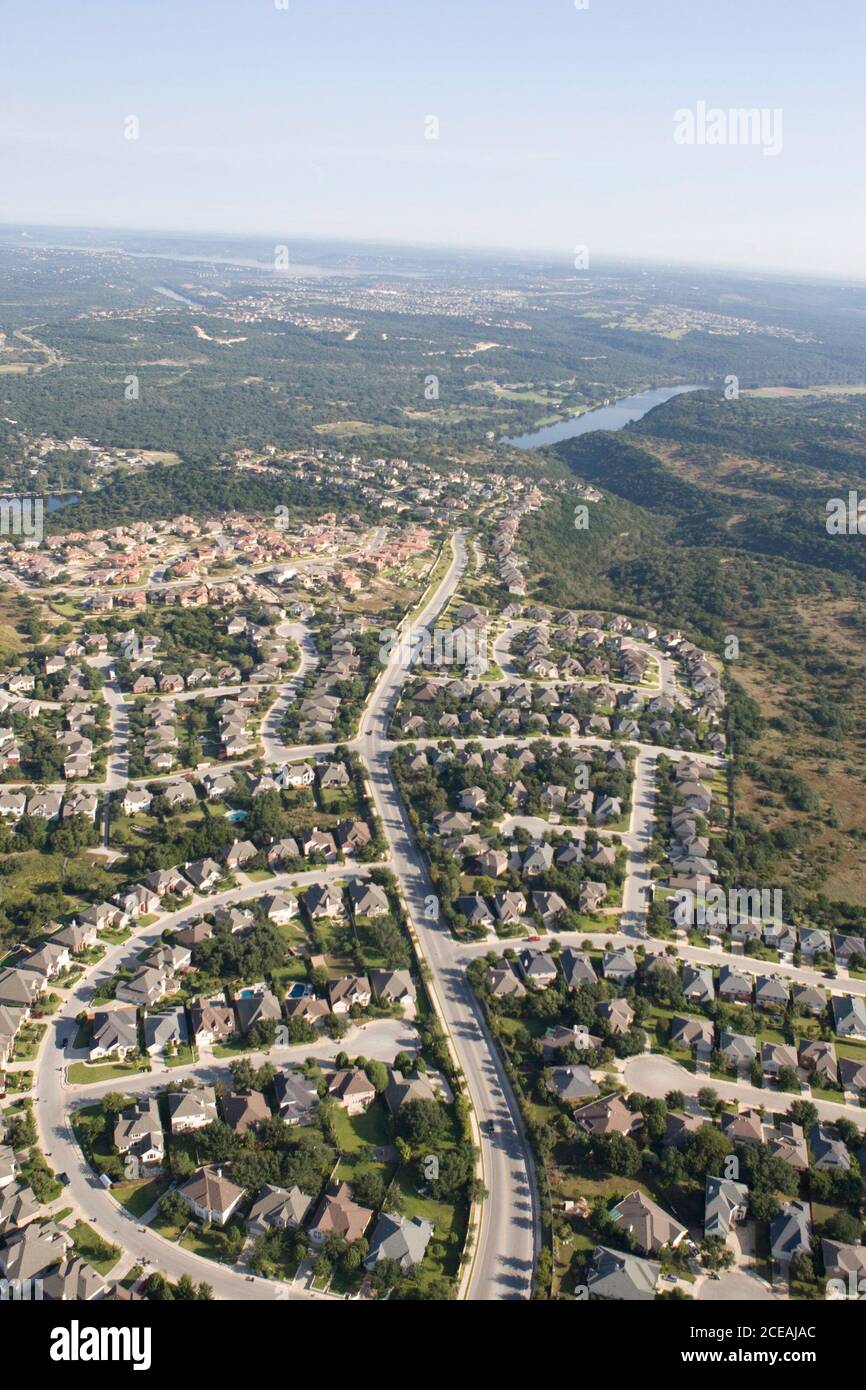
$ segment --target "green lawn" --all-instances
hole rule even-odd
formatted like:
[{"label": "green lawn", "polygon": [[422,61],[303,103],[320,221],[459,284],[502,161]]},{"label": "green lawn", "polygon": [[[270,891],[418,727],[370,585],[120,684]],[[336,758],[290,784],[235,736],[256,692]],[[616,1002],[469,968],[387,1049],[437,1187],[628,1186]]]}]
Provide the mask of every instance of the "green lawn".
[{"label": "green lawn", "polygon": [[97,1063],[76,1062],[69,1067],[68,1072],[69,1083],[75,1085],[84,1085],[106,1080],[123,1079],[130,1075],[149,1070],[149,1063],[121,1062],[101,1064]]},{"label": "green lawn", "polygon": [[202,1227],[193,1222],[179,1243],[182,1247],[206,1258],[223,1263],[233,1263],[237,1260],[238,1247],[232,1243],[228,1233],[229,1228],[223,1229],[214,1226]]},{"label": "green lawn", "polygon": [[457,1275],[468,1222],[468,1209],[464,1206],[457,1206],[419,1195],[413,1186],[409,1170],[402,1167],[395,1180],[395,1184],[401,1195],[402,1212],[409,1218],[417,1217],[434,1222],[434,1233],[421,1267],[419,1279],[421,1284],[438,1277],[453,1277]]},{"label": "green lawn", "polygon": [[12,1057],[12,1061],[16,1062],[29,1061],[35,1058],[46,1029],[46,1025],[28,1023],[23,1026],[16,1037]]},{"label": "green lawn", "polygon": [[101,941],[109,945],[114,946],[124,943],[131,937],[132,933],[128,928],[116,929],[116,930],[104,928],[98,934]]},{"label": "green lawn", "polygon": [[384,1101],[378,1097],[366,1111],[352,1117],[341,1107],[335,1113],[336,1140],[342,1156],[337,1172],[337,1180],[350,1180],[352,1172],[359,1167],[369,1168],[379,1166],[363,1160],[360,1156],[367,1147],[380,1147],[390,1142],[390,1120]]},{"label": "green lawn", "polygon": [[120,1257],[121,1252],[117,1247],[106,1242],[86,1223],[79,1221],[71,1229],[70,1233],[74,1243],[74,1254],[83,1259],[101,1274],[107,1275]]},{"label": "green lawn", "polygon": [[170,1178],[165,1174],[153,1179],[113,1184],[112,1194],[129,1213],[137,1218],[142,1218],[159,1199],[170,1185]]},{"label": "green lawn", "polygon": [[168,1068],[188,1065],[196,1060],[196,1053],[194,1048],[189,1044],[180,1044],[176,1053],[171,1056],[165,1055],[163,1060]]}]

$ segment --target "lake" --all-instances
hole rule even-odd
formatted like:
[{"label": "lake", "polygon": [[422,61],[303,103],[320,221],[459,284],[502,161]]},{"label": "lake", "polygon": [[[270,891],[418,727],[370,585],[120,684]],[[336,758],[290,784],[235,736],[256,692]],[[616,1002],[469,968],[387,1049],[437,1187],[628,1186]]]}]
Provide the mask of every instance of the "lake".
[{"label": "lake", "polygon": [[499,442],[521,449],[539,448],[594,431],[615,431],[641,418],[651,410],[680,394],[706,388],[696,385],[658,388],[623,398],[613,404],[585,412],[580,415],[515,437],[504,438]]}]

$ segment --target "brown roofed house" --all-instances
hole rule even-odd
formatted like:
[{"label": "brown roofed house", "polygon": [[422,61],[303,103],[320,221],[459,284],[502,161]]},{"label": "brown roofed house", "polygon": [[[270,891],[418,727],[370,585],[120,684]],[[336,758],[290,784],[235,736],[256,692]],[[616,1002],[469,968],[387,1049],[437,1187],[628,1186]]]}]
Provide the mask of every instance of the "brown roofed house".
[{"label": "brown roofed house", "polygon": [[363,1236],[373,1215],[372,1210],[360,1206],[353,1201],[349,1183],[343,1182],[329,1189],[323,1198],[316,1212],[310,1227],[310,1236],[314,1243],[322,1245],[331,1234],[342,1236],[349,1244]]}]

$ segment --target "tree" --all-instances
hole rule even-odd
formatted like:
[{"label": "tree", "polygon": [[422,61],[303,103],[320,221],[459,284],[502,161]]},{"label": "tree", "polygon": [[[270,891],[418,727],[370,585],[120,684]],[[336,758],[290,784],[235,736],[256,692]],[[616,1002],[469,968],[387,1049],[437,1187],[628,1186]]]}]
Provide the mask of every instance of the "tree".
[{"label": "tree", "polygon": [[602,1165],[615,1175],[634,1177],[639,1170],[641,1162],[641,1151],[633,1139],[625,1135],[614,1133],[603,1137],[596,1146]]},{"label": "tree", "polygon": [[816,1106],[810,1101],[800,1099],[792,1101],[788,1109],[788,1116],[792,1122],[800,1125],[807,1133],[818,1120],[818,1112]]},{"label": "tree", "polygon": [[189,1210],[185,1202],[178,1192],[174,1190],[166,1193],[160,1198],[159,1209],[161,1217],[172,1226],[179,1227],[186,1224],[190,1215]]},{"label": "tree", "polygon": [[115,1092],[108,1092],[103,1098],[101,1104],[102,1113],[114,1121],[123,1111],[126,1107],[126,1101],[122,1094]]},{"label": "tree", "polygon": [[712,1087],[700,1087],[697,1098],[700,1106],[704,1109],[713,1113],[717,1112],[720,1108],[721,1104],[718,1094]]},{"label": "tree", "polygon": [[863,1223],[847,1211],[839,1210],[833,1214],[824,1226],[822,1234],[827,1238],[847,1244],[859,1244],[863,1233]]},{"label": "tree", "polygon": [[387,1067],[381,1061],[373,1060],[367,1063],[366,1070],[366,1074],[368,1078],[378,1094],[382,1094],[386,1090],[389,1083],[389,1076]]},{"label": "tree", "polygon": [[802,1283],[815,1283],[815,1270],[812,1256],[804,1251],[799,1251],[792,1257],[790,1268],[791,1280]]},{"label": "tree", "polygon": [[375,1209],[379,1209],[384,1201],[386,1192],[385,1182],[379,1173],[374,1170],[361,1170],[353,1177],[352,1184],[353,1199],[361,1205]]},{"label": "tree", "polygon": [[399,1282],[402,1276],[402,1269],[396,1260],[386,1258],[377,1262],[371,1276],[371,1284],[377,1292],[384,1292],[393,1287]]},{"label": "tree", "polygon": [[717,1236],[709,1236],[701,1244],[701,1257],[706,1268],[712,1271],[724,1270],[732,1266],[735,1258],[733,1251],[728,1248],[724,1240]]},{"label": "tree", "polygon": [[773,1193],[763,1190],[752,1191],[749,1197],[749,1214],[752,1219],[762,1221],[772,1221],[779,1213],[781,1209],[780,1203]]},{"label": "tree", "polygon": [[428,1149],[448,1138],[450,1127],[447,1113],[442,1105],[434,1100],[416,1099],[405,1102],[398,1113],[398,1129],[414,1150]]},{"label": "tree", "polygon": [[730,1142],[721,1131],[708,1124],[704,1124],[694,1134],[690,1135],[684,1147],[684,1158],[688,1172],[694,1177],[703,1181],[708,1175],[722,1176],[726,1171],[725,1164],[730,1154],[731,1146]]}]

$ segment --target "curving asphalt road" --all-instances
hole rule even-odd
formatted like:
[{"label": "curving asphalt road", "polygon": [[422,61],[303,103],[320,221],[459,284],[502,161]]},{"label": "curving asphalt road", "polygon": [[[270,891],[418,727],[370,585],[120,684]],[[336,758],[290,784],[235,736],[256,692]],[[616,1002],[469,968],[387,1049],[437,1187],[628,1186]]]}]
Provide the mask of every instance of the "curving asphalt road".
[{"label": "curving asphalt road", "polygon": [[[423,955],[431,970],[431,985],[464,1075],[480,1129],[479,1138],[488,1197],[483,1204],[474,1256],[466,1294],[472,1300],[529,1299],[539,1236],[536,1188],[530,1147],[524,1132],[519,1110],[495,1046],[457,956],[458,947],[445,923],[428,915],[436,896],[390,768],[388,726],[391,712],[407,674],[398,643],[361,718],[357,744],[370,770],[373,797],[390,846],[393,863]],[[466,565],[465,535],[458,532],[453,541],[454,558],[445,576],[412,624],[413,629],[431,628],[454,594]],[[495,1134],[489,1136],[483,1127],[488,1120],[495,1124]]]}]

